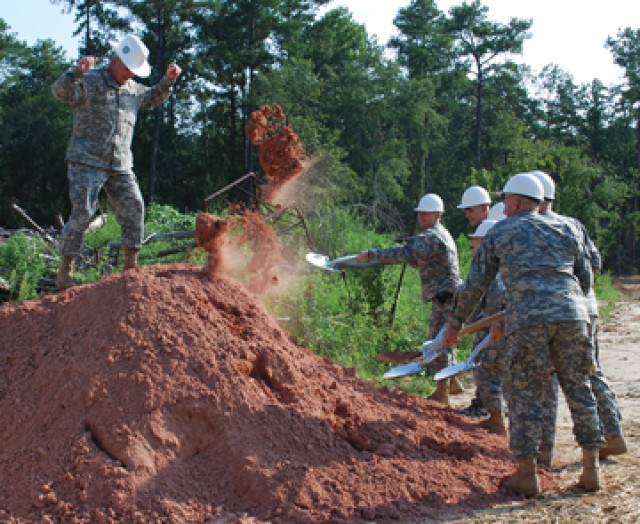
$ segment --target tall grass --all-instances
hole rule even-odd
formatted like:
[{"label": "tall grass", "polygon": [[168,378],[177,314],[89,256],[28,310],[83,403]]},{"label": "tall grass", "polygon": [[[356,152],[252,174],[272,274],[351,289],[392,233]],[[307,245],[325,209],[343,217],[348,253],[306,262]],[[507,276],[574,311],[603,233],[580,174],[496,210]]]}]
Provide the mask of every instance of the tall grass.
[{"label": "tall grass", "polygon": [[18,301],[36,298],[40,292],[39,285],[41,280],[47,269],[46,257],[48,252],[48,248],[45,242],[38,237],[19,233],[9,238],[6,242],[0,245],[0,270],[9,284],[8,301]]}]

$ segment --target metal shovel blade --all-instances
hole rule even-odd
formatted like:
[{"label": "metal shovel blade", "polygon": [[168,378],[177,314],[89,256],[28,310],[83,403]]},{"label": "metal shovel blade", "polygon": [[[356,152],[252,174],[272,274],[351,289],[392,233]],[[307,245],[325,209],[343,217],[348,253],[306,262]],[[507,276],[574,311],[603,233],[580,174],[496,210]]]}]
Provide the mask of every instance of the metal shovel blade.
[{"label": "metal shovel blade", "polygon": [[399,378],[416,374],[426,371],[423,367],[417,363],[411,363],[397,366],[384,373],[383,378],[388,379],[392,379]]},{"label": "metal shovel blade", "polygon": [[318,268],[333,272],[340,272],[340,270],[329,266],[330,259],[325,255],[314,253],[307,253],[305,258],[309,263]]},{"label": "metal shovel blade", "polygon": [[475,369],[478,365],[476,362],[478,356],[489,343],[491,338],[491,334],[487,334],[475,347],[472,351],[467,360],[444,368],[434,375],[434,380],[438,381],[448,379],[453,377]]},{"label": "metal shovel blade", "polygon": [[477,366],[474,362],[464,361],[447,367],[441,370],[434,375],[434,380],[439,381],[455,377],[456,376],[472,370]]}]

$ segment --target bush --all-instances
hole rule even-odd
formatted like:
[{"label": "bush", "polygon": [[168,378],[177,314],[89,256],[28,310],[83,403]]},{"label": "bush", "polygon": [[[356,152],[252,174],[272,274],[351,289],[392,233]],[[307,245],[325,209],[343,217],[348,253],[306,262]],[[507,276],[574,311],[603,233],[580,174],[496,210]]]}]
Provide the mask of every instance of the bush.
[{"label": "bush", "polygon": [[40,281],[47,270],[46,255],[48,247],[44,241],[38,237],[29,236],[23,233],[18,233],[9,238],[4,244],[0,245],[0,270],[9,284],[8,301],[17,301],[35,298],[38,297]]}]

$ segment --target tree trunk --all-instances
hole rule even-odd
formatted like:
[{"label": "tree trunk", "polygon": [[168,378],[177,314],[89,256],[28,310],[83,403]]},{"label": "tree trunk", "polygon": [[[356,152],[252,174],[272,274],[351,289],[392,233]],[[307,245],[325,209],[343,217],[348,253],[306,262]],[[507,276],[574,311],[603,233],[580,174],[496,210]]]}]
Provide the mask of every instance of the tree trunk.
[{"label": "tree trunk", "polygon": [[483,72],[479,58],[476,58],[477,73],[476,96],[476,114],[475,137],[475,155],[476,167],[480,169],[481,159],[481,150],[482,128],[482,110],[483,78]]},{"label": "tree trunk", "polygon": [[[154,202],[156,185],[158,178],[158,156],[162,122],[162,109],[160,105],[154,111],[154,117],[148,179],[147,202],[149,203]],[[158,42],[156,56],[156,70],[161,77],[163,73],[163,67],[165,63],[166,51],[166,25],[160,22],[157,34]]]}]

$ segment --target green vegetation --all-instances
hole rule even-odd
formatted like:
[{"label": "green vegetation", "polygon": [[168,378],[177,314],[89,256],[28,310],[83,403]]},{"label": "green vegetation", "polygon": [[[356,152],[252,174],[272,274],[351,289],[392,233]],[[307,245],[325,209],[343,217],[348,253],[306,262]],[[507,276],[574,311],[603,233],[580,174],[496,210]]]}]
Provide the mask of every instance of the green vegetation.
[{"label": "green vegetation", "polygon": [[622,295],[622,293],[614,288],[612,284],[612,277],[610,272],[605,272],[596,275],[594,286],[599,305],[600,322],[607,322],[610,318],[612,308]]},{"label": "green vegetation", "polygon": [[0,275],[9,283],[8,301],[19,301],[38,297],[40,280],[46,272],[47,266],[44,255],[49,251],[45,242],[39,237],[18,233],[10,238],[4,243],[0,245]]}]

